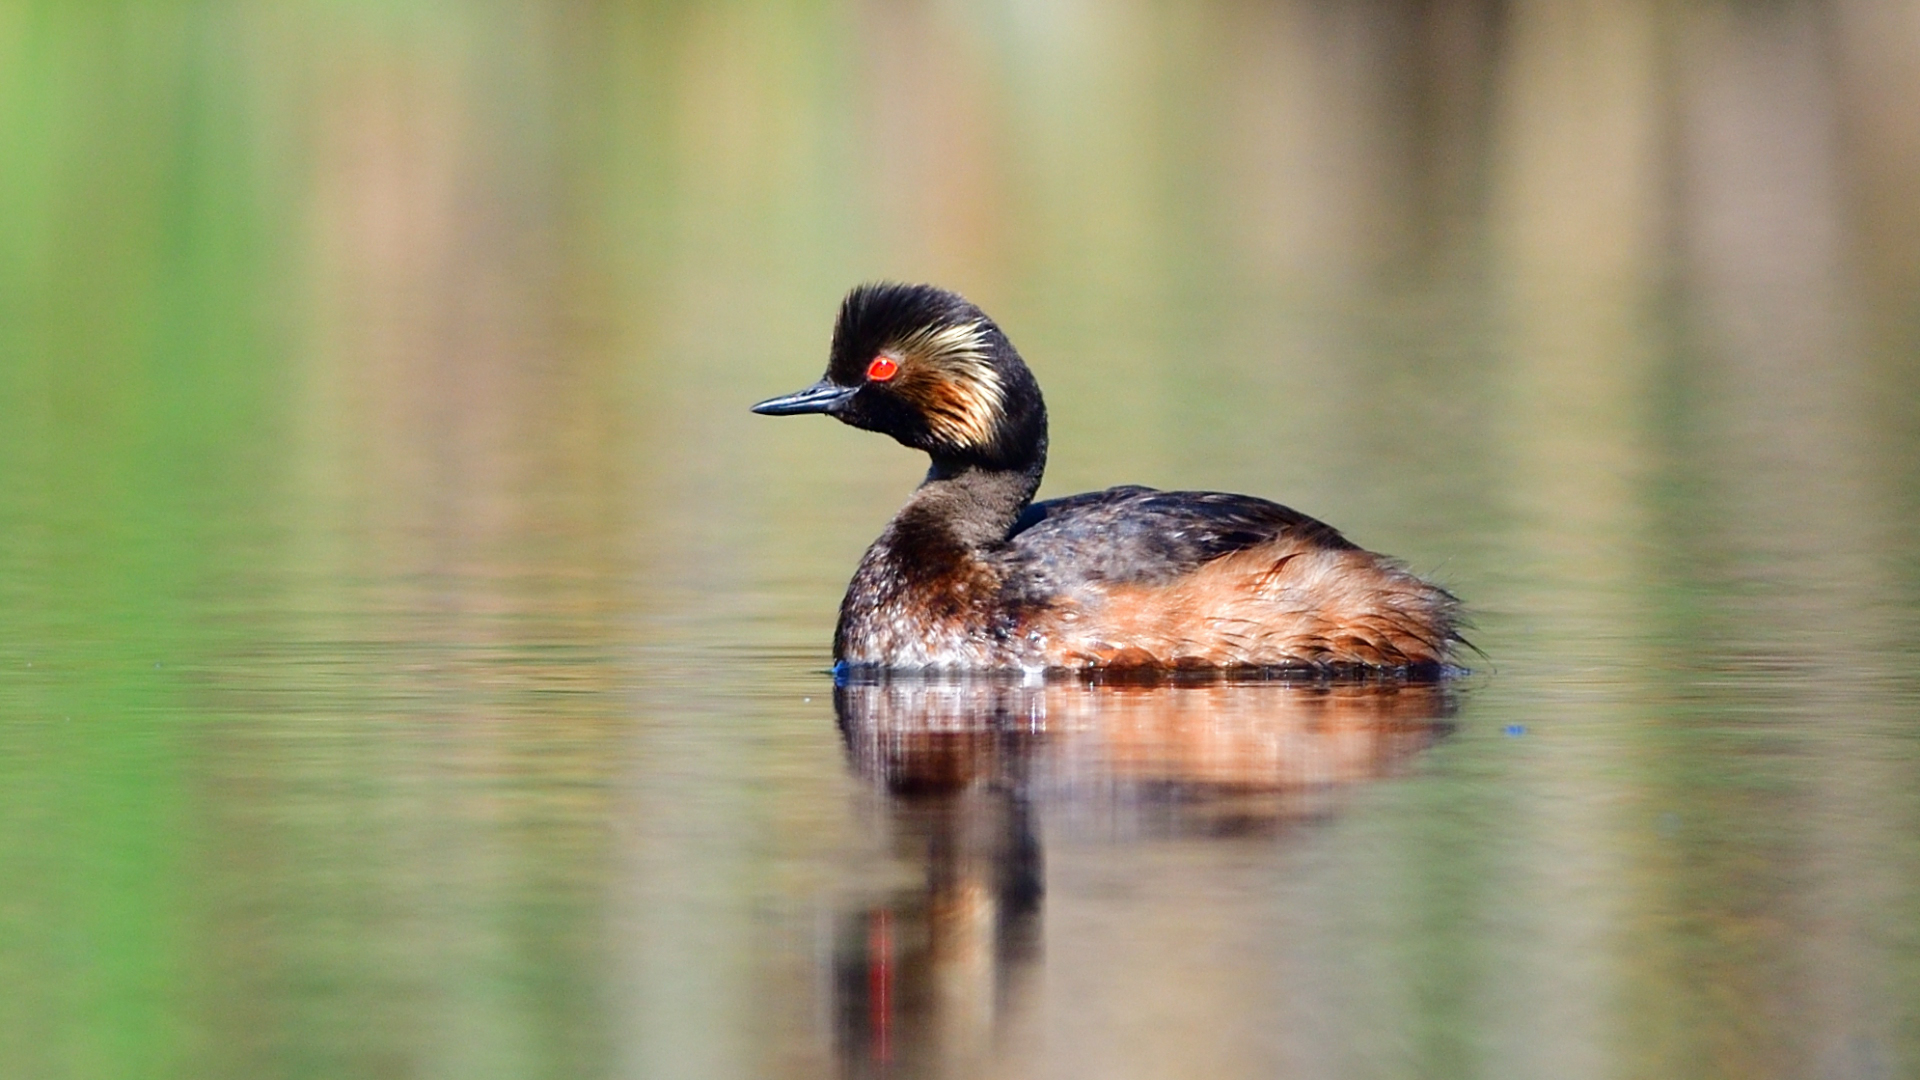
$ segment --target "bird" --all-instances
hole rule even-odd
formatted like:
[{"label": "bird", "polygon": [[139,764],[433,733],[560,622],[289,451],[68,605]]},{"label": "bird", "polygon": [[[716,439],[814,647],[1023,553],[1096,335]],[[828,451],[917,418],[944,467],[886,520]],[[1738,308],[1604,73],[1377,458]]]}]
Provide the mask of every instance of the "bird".
[{"label": "bird", "polygon": [[932,285],[879,282],[854,287],[839,306],[824,376],[807,388],[752,405],[762,415],[825,414],[853,427],[887,435],[931,459],[924,479],[864,553],[841,604],[833,641],[834,672],[1005,672],[1107,675],[1188,672],[1439,678],[1451,675],[1462,622],[1460,600],[1389,557],[1363,549],[1321,520],[1263,498],[1218,492],[1166,491],[1130,484],[1035,503],[1048,453],[1047,413],[1038,382],[1001,327],[965,297]]}]

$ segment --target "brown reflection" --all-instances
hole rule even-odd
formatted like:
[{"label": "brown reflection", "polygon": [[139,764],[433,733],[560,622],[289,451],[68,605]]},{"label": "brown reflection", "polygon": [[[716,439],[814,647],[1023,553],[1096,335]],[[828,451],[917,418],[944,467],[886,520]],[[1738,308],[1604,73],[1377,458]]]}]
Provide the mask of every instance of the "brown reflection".
[{"label": "brown reflection", "polygon": [[848,1075],[973,1075],[993,1058],[1020,1006],[1040,949],[1044,868],[1040,823],[1057,832],[1097,831],[1121,840],[1168,836],[1268,836],[1330,812],[1345,785],[1393,774],[1447,732],[1455,695],[1444,684],[1319,684],[1231,682],[1158,686],[913,680],[841,686],[834,701],[852,765],[882,798],[897,857],[922,871],[921,880],[876,902],[858,902],[840,916],[835,935],[833,986],[839,1052]]}]

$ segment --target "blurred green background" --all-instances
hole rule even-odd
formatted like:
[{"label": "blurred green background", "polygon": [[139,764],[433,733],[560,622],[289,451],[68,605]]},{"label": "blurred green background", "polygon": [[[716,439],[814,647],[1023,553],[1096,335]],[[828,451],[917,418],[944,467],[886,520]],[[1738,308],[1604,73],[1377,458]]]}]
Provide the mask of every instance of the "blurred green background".
[{"label": "blurred green background", "polygon": [[[1920,1061],[1920,5],[1908,0],[1292,0],[1180,3],[0,3],[0,986],[0,1072],[9,1077],[813,1076],[838,1069],[819,926],[901,875],[866,783],[847,771],[822,669],[845,576],[925,465],[891,443],[829,423],[756,419],[745,407],[818,376],[838,296],[862,279],[930,280],[968,294],[1003,324],[1043,382],[1054,421],[1049,496],[1122,482],[1256,492],[1325,518],[1465,596],[1487,656],[1449,737],[1406,777],[1365,788],[1337,818],[1279,842],[1175,841],[1158,856],[1060,826],[1049,850],[1118,876],[1163,861],[1186,892],[1150,903],[1124,885],[1052,886],[1039,1037],[1007,1050],[991,1075],[1898,1076]],[[1263,947],[1310,932],[1324,949],[1301,970],[1267,965]],[[1089,980],[1115,940],[1146,944]],[[1144,1049],[1103,1058],[1118,1030]]]}]

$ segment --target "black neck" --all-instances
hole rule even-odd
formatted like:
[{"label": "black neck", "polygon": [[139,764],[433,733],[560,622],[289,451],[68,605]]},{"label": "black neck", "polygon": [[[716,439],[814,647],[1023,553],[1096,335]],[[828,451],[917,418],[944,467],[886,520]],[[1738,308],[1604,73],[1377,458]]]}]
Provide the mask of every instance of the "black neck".
[{"label": "black neck", "polygon": [[961,459],[935,458],[928,475],[896,519],[902,525],[917,529],[936,529],[963,548],[976,550],[1002,544],[1039,487],[1045,463],[1044,443],[1030,462],[1019,468],[992,468]]},{"label": "black neck", "polygon": [[895,520],[900,540],[933,559],[942,549],[949,554],[977,551],[1004,543],[1039,487],[1046,462],[1048,443],[1047,415],[1040,391],[1028,369],[1005,341],[1000,371],[1004,382],[1004,410],[995,422],[992,439],[963,449],[929,448],[932,468]]}]

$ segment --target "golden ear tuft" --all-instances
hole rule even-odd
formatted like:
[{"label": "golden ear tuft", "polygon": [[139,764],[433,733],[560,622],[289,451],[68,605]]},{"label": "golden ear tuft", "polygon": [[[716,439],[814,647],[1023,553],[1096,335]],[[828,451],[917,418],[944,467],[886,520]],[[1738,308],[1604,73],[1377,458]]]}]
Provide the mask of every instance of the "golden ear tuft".
[{"label": "golden ear tuft", "polygon": [[992,361],[984,322],[932,326],[897,341],[892,350],[910,361],[911,386],[901,387],[920,404],[932,433],[942,441],[957,447],[980,445],[990,442],[1005,405],[1002,380]]}]

